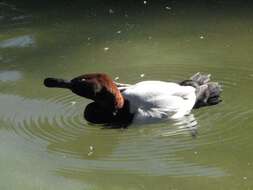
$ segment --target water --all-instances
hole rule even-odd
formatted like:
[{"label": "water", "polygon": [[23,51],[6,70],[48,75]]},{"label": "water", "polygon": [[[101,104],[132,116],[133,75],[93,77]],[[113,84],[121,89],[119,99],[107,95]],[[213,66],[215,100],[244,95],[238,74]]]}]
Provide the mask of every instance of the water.
[{"label": "water", "polygon": [[[252,189],[253,163],[252,141],[253,107],[252,99],[253,65],[252,45],[253,37],[253,16],[249,5],[221,2],[211,3],[189,4],[170,2],[158,3],[146,2],[114,4],[112,2],[93,5],[96,3],[55,5],[49,8],[42,3],[40,9],[33,4],[25,6],[17,3],[1,3],[0,28],[0,147],[0,189],[104,189],[237,189]],[[84,107],[90,101],[74,95],[68,91],[60,89],[47,89],[42,84],[43,79],[48,76],[70,78],[84,73],[97,72],[104,72],[121,82],[133,83],[142,80],[155,79],[169,81],[178,81],[186,79],[197,71],[212,73],[213,79],[223,84],[223,101],[220,105],[196,110],[182,122],[171,122],[140,126],[132,126],[127,129],[103,129],[99,126],[90,125],[82,118]]]}]

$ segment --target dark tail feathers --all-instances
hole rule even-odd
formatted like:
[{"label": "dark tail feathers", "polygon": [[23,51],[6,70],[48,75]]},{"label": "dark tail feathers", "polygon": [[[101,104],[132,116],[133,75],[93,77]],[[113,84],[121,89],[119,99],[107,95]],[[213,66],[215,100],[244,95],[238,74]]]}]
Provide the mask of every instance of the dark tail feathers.
[{"label": "dark tail feathers", "polygon": [[194,108],[199,108],[201,107],[215,105],[221,102],[220,95],[222,91],[221,85],[217,82],[211,82],[211,78],[210,80],[211,75],[209,74],[205,74],[197,73],[191,77],[190,80],[186,80],[181,82],[180,85],[187,86],[192,86],[196,88],[196,94],[197,98]]}]

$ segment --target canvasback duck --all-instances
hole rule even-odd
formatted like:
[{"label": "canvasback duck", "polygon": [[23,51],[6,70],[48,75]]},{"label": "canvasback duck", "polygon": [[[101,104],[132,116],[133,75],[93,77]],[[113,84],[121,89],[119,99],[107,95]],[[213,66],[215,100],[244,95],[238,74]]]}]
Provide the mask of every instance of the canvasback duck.
[{"label": "canvasback duck", "polygon": [[71,80],[67,80],[54,78],[46,78],[43,84],[47,87],[68,88],[74,93],[80,96],[93,100],[93,102],[87,105],[84,111],[84,117],[89,122],[97,124],[102,124],[121,127],[126,127],[133,122],[134,123],[149,123],[171,119],[178,119],[190,113],[193,108],[198,108],[217,104],[222,101],[220,100],[221,86],[216,82],[210,82],[210,75],[208,75],[197,73],[188,80],[185,80],[179,83],[158,81],[143,81],[132,85],[119,83],[114,82],[108,75],[101,73],[96,73],[92,74],[87,74],[79,76]]}]

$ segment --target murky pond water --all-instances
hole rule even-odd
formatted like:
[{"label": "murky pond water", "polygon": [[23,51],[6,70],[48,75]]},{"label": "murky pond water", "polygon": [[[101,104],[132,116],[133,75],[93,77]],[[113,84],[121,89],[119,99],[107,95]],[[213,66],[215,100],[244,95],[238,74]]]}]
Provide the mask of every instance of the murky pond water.
[{"label": "murky pond water", "polygon": [[[123,9],[119,4],[114,6],[99,4],[76,6],[69,5],[35,11],[30,8],[19,7],[14,4],[0,3],[1,12],[0,19],[0,132],[0,189],[53,189],[176,189],[253,189],[253,126],[253,91],[252,87],[253,77],[253,15],[250,7],[223,3],[187,5],[172,3],[162,3],[153,5],[150,1],[142,1],[128,6],[126,2]],[[47,89],[41,84],[44,78],[50,76],[69,78],[85,73],[94,72],[105,72],[122,82],[133,83],[138,81],[152,79],[170,81],[179,81],[187,78],[197,71],[212,73],[213,79],[223,84],[223,102],[217,106],[195,110],[181,123],[163,123],[150,125],[132,126],[127,129],[103,129],[99,126],[89,125],[83,118],[83,110],[89,100],[78,97],[67,91],[59,89]]]}]

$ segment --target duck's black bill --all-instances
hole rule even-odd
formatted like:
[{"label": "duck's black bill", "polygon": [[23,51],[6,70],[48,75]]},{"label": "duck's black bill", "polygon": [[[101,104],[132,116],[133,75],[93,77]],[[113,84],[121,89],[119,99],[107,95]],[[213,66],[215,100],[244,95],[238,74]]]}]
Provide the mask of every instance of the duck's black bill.
[{"label": "duck's black bill", "polygon": [[44,80],[44,84],[46,87],[53,88],[71,88],[71,81],[62,79],[52,78],[47,78]]}]

